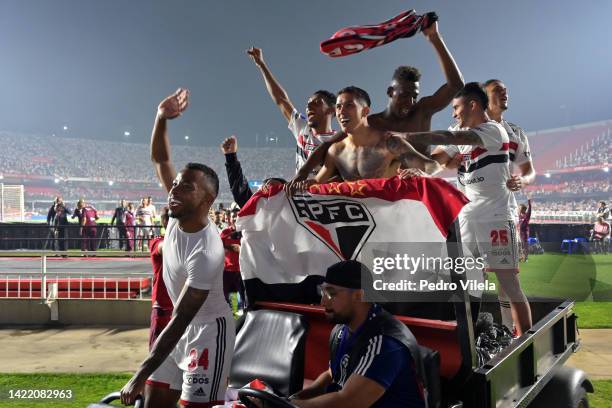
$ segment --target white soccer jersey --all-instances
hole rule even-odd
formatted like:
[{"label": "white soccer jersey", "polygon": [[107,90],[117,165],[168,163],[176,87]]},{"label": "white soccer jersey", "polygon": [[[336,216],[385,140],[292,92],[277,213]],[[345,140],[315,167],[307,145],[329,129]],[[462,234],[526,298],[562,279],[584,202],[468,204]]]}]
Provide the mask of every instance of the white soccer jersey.
[{"label": "white soccer jersey", "polygon": [[[296,153],[296,172],[302,167],[313,150],[323,142],[331,139],[335,132],[324,133],[316,135],[313,134],[311,129],[308,125],[307,119],[300,113],[294,109],[289,122],[288,127],[296,139],[297,146]],[[312,174],[316,175],[318,168]]]},{"label": "white soccer jersey", "polygon": [[192,233],[181,231],[177,219],[170,218],[166,231],[164,242],[163,267],[163,277],[170,299],[175,307],[185,284],[196,289],[210,290],[208,296],[192,322],[197,323],[215,321],[216,318],[226,316],[231,312],[224,296],[223,289],[223,273],[225,254],[219,232],[214,223],[209,222],[207,226],[198,232]]},{"label": "white soccer jersey", "polygon": [[[516,125],[506,121],[505,119],[502,119],[501,124],[507,132],[509,137],[509,156],[510,162],[517,166],[527,163],[532,160],[528,140],[523,129]],[[513,198],[511,205],[511,211],[515,222],[518,222],[518,205],[512,192]]]},{"label": "white soccer jersey", "polygon": [[139,214],[141,217],[143,221],[143,225],[152,225],[154,219],[156,215],[156,209],[154,205],[151,204],[147,206],[139,208]]},{"label": "white soccer jersey", "polygon": [[500,124],[501,124],[508,134],[509,140],[509,157],[511,162],[516,166],[529,162],[531,159],[531,155],[528,140],[525,133],[522,128],[503,119]]},{"label": "white soccer jersey", "polygon": [[506,186],[506,182],[510,178],[509,161],[509,141],[508,134],[502,126],[494,121],[488,121],[476,127],[469,129],[479,135],[485,146],[442,146],[445,152],[452,157],[459,153],[464,157],[458,170],[458,186],[465,194],[470,201],[462,210],[461,215],[469,220],[488,221],[501,221],[513,219],[512,208],[514,196]]}]

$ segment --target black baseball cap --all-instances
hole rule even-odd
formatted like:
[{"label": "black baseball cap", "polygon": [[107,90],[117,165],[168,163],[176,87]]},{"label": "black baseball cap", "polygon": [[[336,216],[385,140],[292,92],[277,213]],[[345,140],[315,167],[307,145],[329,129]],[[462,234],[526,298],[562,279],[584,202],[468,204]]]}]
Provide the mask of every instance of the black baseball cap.
[{"label": "black baseball cap", "polygon": [[360,262],[353,260],[345,260],[328,267],[324,281],[325,283],[351,289],[362,289],[371,288],[373,283],[372,273],[368,267]]}]

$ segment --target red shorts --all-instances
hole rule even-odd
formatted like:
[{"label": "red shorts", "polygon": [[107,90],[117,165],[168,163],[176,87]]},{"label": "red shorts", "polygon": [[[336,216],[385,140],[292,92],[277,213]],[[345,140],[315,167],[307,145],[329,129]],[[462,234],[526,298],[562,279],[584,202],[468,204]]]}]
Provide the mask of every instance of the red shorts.
[{"label": "red shorts", "polygon": [[161,333],[168,324],[172,317],[172,309],[166,309],[158,307],[153,307],[151,314],[151,319],[149,341],[149,349],[151,349],[156,340]]}]

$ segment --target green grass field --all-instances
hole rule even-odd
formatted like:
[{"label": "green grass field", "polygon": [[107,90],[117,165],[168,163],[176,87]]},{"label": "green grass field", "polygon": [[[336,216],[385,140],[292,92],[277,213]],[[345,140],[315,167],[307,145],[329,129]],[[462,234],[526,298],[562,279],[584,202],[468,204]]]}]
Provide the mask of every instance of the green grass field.
[{"label": "green grass field", "polygon": [[[0,374],[0,408],[16,408],[47,407],[57,408],[78,407],[82,408],[93,402],[97,401],[108,393],[119,390],[130,378],[131,374]],[[53,400],[39,401],[26,401],[8,400],[8,389],[46,389],[44,388],[71,390],[74,396],[72,400],[66,401]],[[612,408],[612,380],[594,380],[595,393],[589,396],[590,406],[594,408]],[[117,407],[122,405],[116,402]]]},{"label": "green grass field", "polygon": [[[612,328],[612,255],[580,255],[552,254],[548,253],[543,255],[531,255],[527,263],[520,263],[520,278],[522,287],[528,296],[556,297],[576,301],[576,311],[579,318],[579,328]],[[489,279],[494,280],[494,276],[489,275]]]}]

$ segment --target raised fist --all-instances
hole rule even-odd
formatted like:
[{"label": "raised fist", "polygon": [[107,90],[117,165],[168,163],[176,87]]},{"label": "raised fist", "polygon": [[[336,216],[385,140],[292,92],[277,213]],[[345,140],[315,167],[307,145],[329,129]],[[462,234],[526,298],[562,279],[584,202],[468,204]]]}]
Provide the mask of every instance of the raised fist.
[{"label": "raised fist", "polygon": [[232,135],[224,140],[220,147],[224,154],[236,153],[237,151],[237,137]]},{"label": "raised fist", "polygon": [[252,59],[257,66],[260,66],[263,62],[263,58],[262,51],[260,48],[252,47],[247,50],[247,53]]}]

